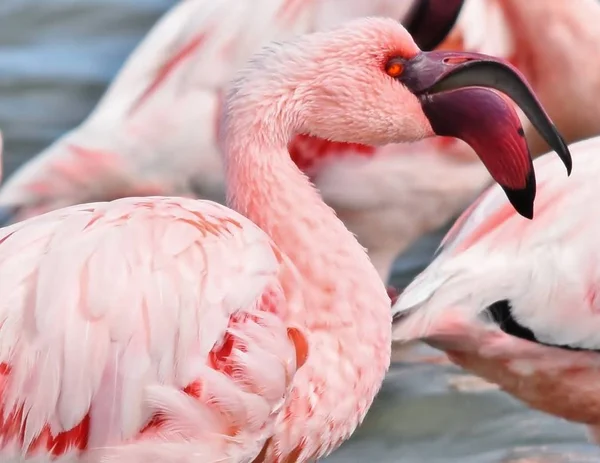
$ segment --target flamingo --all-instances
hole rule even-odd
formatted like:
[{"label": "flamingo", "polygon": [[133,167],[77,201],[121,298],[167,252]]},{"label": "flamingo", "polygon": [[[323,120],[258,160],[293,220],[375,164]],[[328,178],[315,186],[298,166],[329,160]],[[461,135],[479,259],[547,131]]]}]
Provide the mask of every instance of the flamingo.
[{"label": "flamingo", "polygon": [[600,229],[600,221],[593,207],[599,192],[597,179],[600,174],[600,136],[573,144],[571,148],[576,166],[571,179],[564,181],[559,171],[560,166],[547,155],[534,161],[539,184],[534,221],[523,220],[507,207],[500,189],[492,186],[460,217],[446,236],[435,260],[402,293],[394,306],[394,339],[400,342],[420,339],[446,352],[453,362],[495,384],[532,407],[569,420],[587,424],[594,440],[600,444],[600,395],[597,389],[600,362],[599,349],[597,246],[593,244]]},{"label": "flamingo", "polygon": [[329,30],[268,46],[241,70],[228,91],[220,136],[227,179],[227,201],[233,210],[213,202],[178,197],[141,197],[71,206],[22,221],[0,230],[0,402],[2,410],[0,457],[13,461],[204,462],[309,462],[326,455],[348,438],[366,414],[390,363],[391,320],[390,302],[382,282],[364,250],[289,157],[286,146],[293,133],[305,133],[342,142],[374,144],[417,140],[440,132],[468,138],[514,204],[525,216],[530,212],[535,184],[533,168],[515,109],[493,89],[504,91],[529,114],[569,169],[570,153],[529,87],[509,64],[484,55],[420,51],[407,31],[393,19],[363,17]]},{"label": "flamingo", "polygon": [[[264,0],[253,2],[234,0],[188,0],[177,5],[157,24],[127,62],[94,111],[86,120],[16,172],[0,189],[0,219],[19,220],[61,207],[79,203],[135,195],[169,194],[203,198],[224,202],[224,176],[217,144],[218,115],[226,79],[261,43],[270,38],[284,38],[294,33],[317,30],[348,18],[371,14],[401,18],[419,45],[429,50],[442,40],[460,11],[463,0],[390,0],[370,2],[364,0],[314,1]],[[475,161],[467,168],[451,159],[428,164],[433,157],[425,153],[423,163],[406,161],[416,156],[393,162],[396,153],[356,144],[334,143],[307,136],[297,136],[289,145],[292,158],[323,190],[326,200],[333,205],[366,247],[382,278],[387,282],[393,259],[400,249],[426,229],[444,224],[490,180],[487,172]],[[389,173],[386,185],[411,185],[402,179],[421,167],[434,173],[405,192],[396,187],[390,197],[404,197],[400,210],[390,209],[387,201],[368,193],[355,201],[355,196],[345,188],[345,177],[353,185],[354,191],[372,190],[371,171],[383,179],[378,165],[387,163]],[[438,183],[445,186],[439,199],[423,208],[425,217],[407,221],[406,209],[423,201],[422,189],[439,191]],[[319,163],[319,158],[332,159],[343,168],[339,175],[329,162]],[[373,166],[363,166],[376,152],[383,154]],[[378,217],[382,203],[388,213],[383,220]],[[362,215],[353,213],[360,204]],[[340,186],[343,200],[337,199]],[[344,172],[345,167],[355,179]]]}]

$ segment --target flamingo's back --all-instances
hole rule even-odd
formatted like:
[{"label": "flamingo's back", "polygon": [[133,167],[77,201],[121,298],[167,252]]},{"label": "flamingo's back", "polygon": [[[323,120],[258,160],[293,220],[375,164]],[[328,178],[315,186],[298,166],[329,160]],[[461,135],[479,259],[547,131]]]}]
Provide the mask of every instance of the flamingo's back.
[{"label": "flamingo's back", "polygon": [[190,455],[201,456],[200,461],[215,462],[227,455],[234,461],[251,461],[271,434],[274,417],[282,406],[288,386],[307,353],[302,333],[284,322],[291,313],[302,310],[301,299],[292,290],[294,269],[260,229],[245,218],[215,203],[173,198],[130,198],[109,203],[88,204],[55,211],[0,230],[0,410],[0,460],[5,461],[47,461],[44,456],[61,456],[66,461],[78,461],[78,452],[89,449],[93,461],[143,462],[192,461]]},{"label": "flamingo's back", "polygon": [[[570,145],[574,161],[573,174],[567,178],[560,163],[549,154],[534,160],[538,185],[533,220],[526,220],[515,213],[497,185],[491,187],[460,217],[444,239],[435,259],[405,290],[394,309],[396,313],[415,311],[414,320],[438,317],[452,308],[460,311],[469,317],[474,317],[499,300],[510,300],[519,320],[548,339],[553,339],[552,344],[572,345],[575,341],[595,339],[599,325],[588,317],[597,309],[596,288],[600,282],[600,274],[595,263],[600,257],[597,246],[593,245],[600,231],[600,221],[595,219],[596,212],[593,206],[598,195],[597,178],[600,173],[600,137]],[[569,327],[560,322],[566,315],[566,310],[569,314]]]}]

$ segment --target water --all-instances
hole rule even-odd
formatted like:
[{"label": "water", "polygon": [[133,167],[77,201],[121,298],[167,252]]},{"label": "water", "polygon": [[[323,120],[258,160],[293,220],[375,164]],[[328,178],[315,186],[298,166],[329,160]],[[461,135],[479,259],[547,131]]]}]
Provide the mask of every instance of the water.
[{"label": "water", "polygon": [[[127,55],[159,16],[175,2],[166,0],[1,0],[0,5],[0,126],[5,136],[7,173],[82,120],[91,109]],[[587,444],[583,428],[527,409],[507,396],[497,391],[463,393],[452,390],[448,379],[460,373],[455,367],[426,365],[394,365],[365,423],[348,443],[326,461],[330,463],[342,462],[451,463],[502,463],[528,455],[563,455],[562,460],[548,456],[547,463],[566,461],[577,463],[600,461],[600,451]],[[401,286],[426,264],[441,235],[437,233],[423,239],[398,262],[394,282]]]}]

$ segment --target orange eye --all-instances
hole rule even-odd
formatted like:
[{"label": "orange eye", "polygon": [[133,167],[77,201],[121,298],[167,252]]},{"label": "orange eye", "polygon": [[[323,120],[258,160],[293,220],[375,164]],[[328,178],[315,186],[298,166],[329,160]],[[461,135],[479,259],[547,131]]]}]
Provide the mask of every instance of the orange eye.
[{"label": "orange eye", "polygon": [[404,67],[402,63],[398,62],[389,62],[386,66],[386,73],[390,76],[395,78],[401,75],[404,69]]}]

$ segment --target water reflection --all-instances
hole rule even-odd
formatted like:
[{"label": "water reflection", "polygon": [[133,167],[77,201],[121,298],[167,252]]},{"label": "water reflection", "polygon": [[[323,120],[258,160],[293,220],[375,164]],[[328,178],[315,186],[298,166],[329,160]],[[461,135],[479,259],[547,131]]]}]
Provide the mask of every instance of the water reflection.
[{"label": "water reflection", "polygon": [[[20,163],[36,153],[87,115],[127,55],[158,17],[175,2],[168,0],[55,0],[43,2],[36,0],[3,0],[0,4],[0,126],[6,138],[6,171],[10,172]],[[461,393],[450,388],[449,379],[461,372],[452,366],[395,364],[392,368],[365,423],[351,440],[326,461],[331,462],[475,463],[540,462],[528,456],[545,454],[547,463],[600,461],[600,452],[586,443],[583,428],[527,409],[499,391]],[[438,233],[424,238],[397,263],[394,281],[400,288],[426,264],[442,234]]]}]

